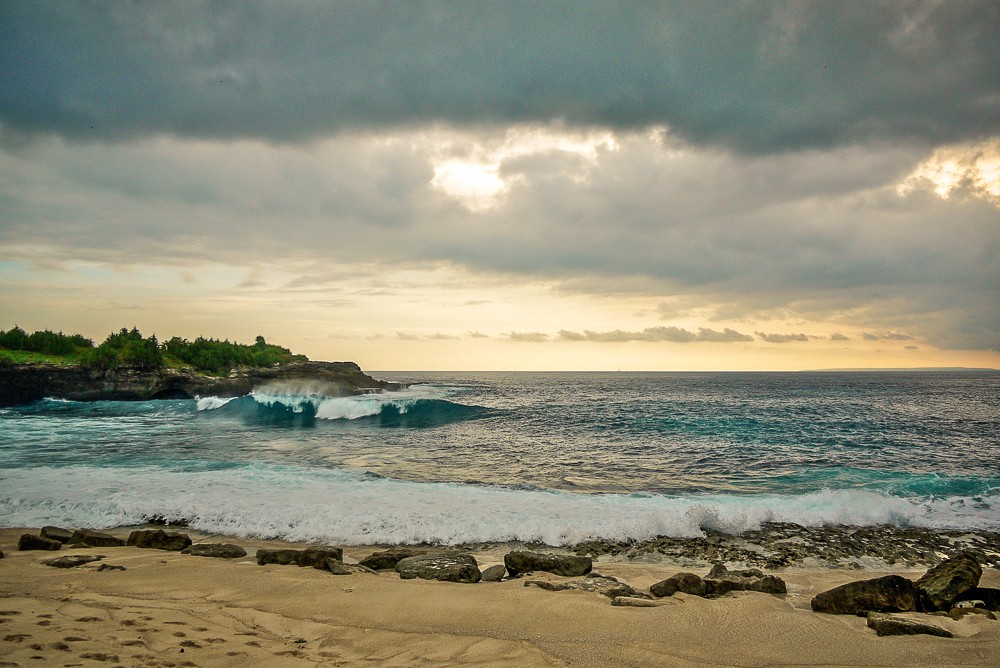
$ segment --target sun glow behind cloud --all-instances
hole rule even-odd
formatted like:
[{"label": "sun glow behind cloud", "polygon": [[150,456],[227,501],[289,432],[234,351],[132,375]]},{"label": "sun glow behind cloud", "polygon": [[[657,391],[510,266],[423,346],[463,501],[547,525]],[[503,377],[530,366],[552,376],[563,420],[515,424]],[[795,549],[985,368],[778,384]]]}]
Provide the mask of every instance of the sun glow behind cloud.
[{"label": "sun glow behind cloud", "polygon": [[928,185],[937,195],[947,200],[960,190],[992,201],[1000,206],[1000,139],[995,139],[971,144],[956,145],[939,148],[929,157],[920,163],[914,171],[899,184],[899,191],[903,193]]}]

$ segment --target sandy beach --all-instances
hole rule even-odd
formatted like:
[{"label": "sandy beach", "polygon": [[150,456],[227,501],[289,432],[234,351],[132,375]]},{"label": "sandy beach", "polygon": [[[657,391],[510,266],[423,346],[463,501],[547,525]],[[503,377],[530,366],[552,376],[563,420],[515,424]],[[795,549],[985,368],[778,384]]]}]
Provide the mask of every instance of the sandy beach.
[{"label": "sandy beach", "polygon": [[[941,666],[1000,665],[1000,623],[975,614],[957,621],[939,616],[926,618],[954,633],[954,639],[920,636],[877,637],[861,617],[813,614],[808,603],[816,593],[850,581],[893,573],[916,579],[924,568],[887,571],[793,567],[775,572],[789,585],[787,596],[738,591],[714,600],[681,594],[659,600],[654,608],[615,607],[605,596],[582,591],[552,592],[524,585],[524,578],[495,583],[463,584],[401,579],[393,572],[336,575],[320,570],[278,565],[257,566],[255,548],[290,545],[279,541],[236,540],[187,531],[196,542],[234,542],[247,548],[248,557],[228,561],[136,547],[64,549],[57,552],[16,550],[17,538],[29,529],[4,529],[0,539],[0,666],[361,666],[765,666],[770,665]],[[670,563],[631,563],[604,557],[595,562],[594,571],[620,578],[641,590],[681,570],[699,570]],[[103,554],[105,559],[70,570],[42,566],[41,561],[66,554]],[[481,567],[502,563],[507,546],[474,552]],[[371,554],[377,547],[346,547],[343,558],[347,564]],[[1000,586],[1000,571],[986,567],[980,586]],[[540,574],[532,579],[562,580],[555,575]],[[126,569],[97,571],[101,563]]]}]

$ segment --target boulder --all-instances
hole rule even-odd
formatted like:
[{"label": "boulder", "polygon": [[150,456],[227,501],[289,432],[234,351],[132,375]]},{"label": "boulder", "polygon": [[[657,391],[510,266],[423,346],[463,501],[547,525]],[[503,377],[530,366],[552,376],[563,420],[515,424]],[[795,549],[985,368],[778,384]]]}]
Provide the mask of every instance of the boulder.
[{"label": "boulder", "polygon": [[773,594],[787,594],[787,588],[785,583],[782,579],[772,575],[765,575],[758,569],[752,569],[729,571],[723,564],[716,564],[704,580],[705,588],[704,596],[719,596],[732,591],[754,591]]},{"label": "boulder", "polygon": [[274,564],[285,565],[296,564],[300,550],[290,549],[258,549],[256,555],[258,565]]},{"label": "boulder", "polygon": [[966,591],[960,597],[960,601],[972,600],[981,601],[984,608],[995,612],[1000,611],[1000,589],[978,587]]},{"label": "boulder", "polygon": [[927,634],[941,637],[952,638],[953,634],[945,629],[935,625],[917,621],[900,616],[874,612],[870,612],[867,616],[867,627],[874,629],[878,636]]},{"label": "boulder", "polygon": [[193,544],[181,552],[195,556],[210,557],[228,559],[240,558],[247,556],[247,552],[243,547],[233,544],[202,543],[198,544]]},{"label": "boulder", "polygon": [[896,574],[884,577],[848,583],[819,594],[811,600],[812,611],[836,614],[864,614],[870,612],[892,612],[917,611],[923,609],[921,592],[911,581]]},{"label": "boulder", "polygon": [[613,578],[597,575],[593,575],[584,579],[558,582],[553,582],[537,580],[528,580],[524,582],[525,587],[533,586],[550,591],[561,591],[580,590],[603,595],[613,599],[617,597],[643,597],[629,585]]},{"label": "boulder", "polygon": [[481,574],[477,562],[472,555],[464,554],[443,553],[417,555],[401,559],[396,565],[395,569],[402,579],[408,579],[419,578],[429,580],[436,580],[465,583],[473,583],[481,581]]},{"label": "boulder", "polygon": [[33,550],[45,550],[50,551],[59,550],[62,545],[59,541],[31,534],[24,534],[19,538],[18,545],[18,549],[22,551]]},{"label": "boulder", "polygon": [[528,551],[513,551],[504,556],[504,562],[507,570],[513,578],[528,572],[542,571],[569,577],[585,575],[591,572],[593,563],[591,558],[573,555],[563,555],[545,554]]},{"label": "boulder", "polygon": [[40,531],[40,535],[49,539],[58,541],[65,544],[70,541],[73,536],[73,532],[69,530],[53,526],[44,526]]},{"label": "boulder", "polygon": [[130,533],[126,541],[127,545],[141,548],[158,549],[168,551],[180,551],[190,546],[192,542],[189,536],[185,534],[169,532],[162,530],[138,530]]},{"label": "boulder", "polygon": [[326,570],[328,570],[334,575],[350,575],[354,572],[341,561],[337,559],[328,559],[326,563]]},{"label": "boulder", "polygon": [[661,597],[671,596],[678,592],[700,596],[704,596],[706,592],[706,586],[704,581],[697,575],[690,573],[679,573],[651,586],[650,591],[654,596]]},{"label": "boulder", "polygon": [[916,585],[924,594],[930,610],[949,610],[952,604],[966,592],[977,587],[982,574],[982,569],[975,557],[968,553],[962,553],[940,563],[927,571],[925,575],[916,581]]},{"label": "boulder", "polygon": [[327,560],[332,559],[338,561],[342,561],[343,557],[343,552],[342,548],[326,547],[311,547],[303,550],[299,553],[295,562],[297,566],[304,567],[310,566],[319,569],[327,569]]},{"label": "boulder", "polygon": [[410,548],[391,548],[386,550],[374,553],[359,562],[359,564],[364,566],[373,570],[381,570],[394,569],[398,563],[402,559],[420,554],[420,551]]},{"label": "boulder", "polygon": [[42,561],[41,563],[48,566],[58,568],[74,568],[89,563],[102,560],[105,555],[71,555]]},{"label": "boulder", "polygon": [[122,539],[107,533],[85,529],[81,529],[73,532],[69,542],[73,544],[81,544],[87,547],[117,547],[126,545],[126,541]]},{"label": "boulder", "polygon": [[506,574],[506,566],[499,564],[490,567],[482,571],[481,582],[500,582]]}]

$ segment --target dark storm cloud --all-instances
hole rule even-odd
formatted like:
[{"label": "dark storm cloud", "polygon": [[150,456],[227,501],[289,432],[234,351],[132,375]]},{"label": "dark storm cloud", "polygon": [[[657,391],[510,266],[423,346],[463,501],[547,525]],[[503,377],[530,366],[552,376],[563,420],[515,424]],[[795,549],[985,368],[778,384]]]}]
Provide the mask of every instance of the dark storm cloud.
[{"label": "dark storm cloud", "polygon": [[775,3],[441,2],[185,2],[181,3],[33,2],[2,0],[0,10],[0,120],[8,143],[36,133],[54,133],[73,139],[117,140],[163,134],[202,138],[260,138],[271,141],[298,141],[348,128],[379,128],[439,123],[462,125],[550,122],[630,128],[665,124],[690,141],[764,152],[879,140],[959,141],[1000,132],[1000,38],[1000,4],[993,2]]}]

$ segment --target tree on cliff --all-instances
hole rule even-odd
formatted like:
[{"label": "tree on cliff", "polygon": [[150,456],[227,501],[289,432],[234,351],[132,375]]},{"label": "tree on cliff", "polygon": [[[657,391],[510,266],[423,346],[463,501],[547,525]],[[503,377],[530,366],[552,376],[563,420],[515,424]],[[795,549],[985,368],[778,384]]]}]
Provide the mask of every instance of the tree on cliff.
[{"label": "tree on cliff", "polygon": [[122,328],[118,333],[109,335],[107,339],[93,351],[89,358],[88,363],[93,366],[104,369],[112,369],[124,366],[146,369],[155,369],[163,366],[164,360],[155,334],[147,338],[143,338],[141,332],[134,326],[132,330]]}]

